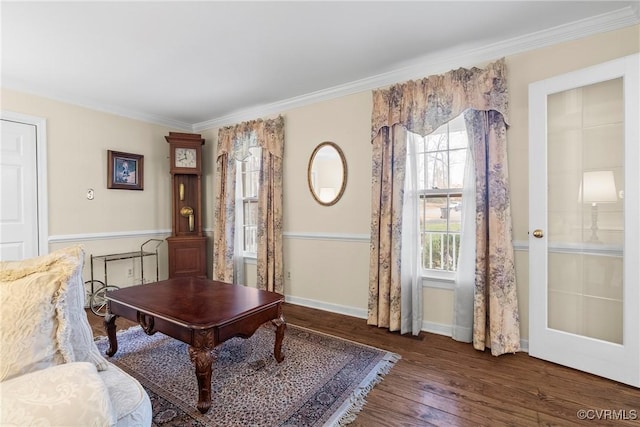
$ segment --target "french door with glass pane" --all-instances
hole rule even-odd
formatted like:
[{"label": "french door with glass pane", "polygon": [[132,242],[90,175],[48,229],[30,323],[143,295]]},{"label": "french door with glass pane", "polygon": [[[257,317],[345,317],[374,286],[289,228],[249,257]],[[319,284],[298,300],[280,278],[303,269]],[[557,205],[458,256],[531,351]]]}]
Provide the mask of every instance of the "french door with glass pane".
[{"label": "french door with glass pane", "polygon": [[530,186],[529,226],[530,312],[529,350],[530,355],[635,386],[640,386],[640,220],[640,139],[638,54],[530,84],[529,92],[529,130]]}]

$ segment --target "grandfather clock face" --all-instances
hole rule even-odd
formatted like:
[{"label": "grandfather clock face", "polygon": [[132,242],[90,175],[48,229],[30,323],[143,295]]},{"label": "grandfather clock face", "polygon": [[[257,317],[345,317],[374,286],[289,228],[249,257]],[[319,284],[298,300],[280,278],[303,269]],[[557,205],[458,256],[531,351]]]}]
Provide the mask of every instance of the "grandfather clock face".
[{"label": "grandfather clock face", "polygon": [[201,157],[201,140],[190,141],[185,139],[183,133],[179,139],[167,138],[170,143],[170,169],[172,177],[173,195],[173,236],[201,236],[202,218],[201,205],[201,170],[202,166]]},{"label": "grandfather clock face", "polygon": [[197,169],[197,153],[195,148],[176,147],[174,155],[174,167],[179,168],[188,168]]}]

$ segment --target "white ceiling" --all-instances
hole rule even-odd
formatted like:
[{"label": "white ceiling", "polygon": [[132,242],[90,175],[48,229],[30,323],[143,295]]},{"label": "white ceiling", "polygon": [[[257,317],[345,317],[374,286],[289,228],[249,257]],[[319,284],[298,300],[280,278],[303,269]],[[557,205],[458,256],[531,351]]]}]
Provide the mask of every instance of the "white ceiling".
[{"label": "white ceiling", "polygon": [[471,66],[465,60],[490,60],[553,41],[574,38],[590,32],[605,31],[639,22],[638,1],[468,1],[337,1],[329,2],[295,1],[103,2],[1,2],[2,86],[193,131],[204,126],[254,118],[278,107],[279,111],[301,102],[376,87],[424,76],[433,69],[440,73],[454,66]]}]

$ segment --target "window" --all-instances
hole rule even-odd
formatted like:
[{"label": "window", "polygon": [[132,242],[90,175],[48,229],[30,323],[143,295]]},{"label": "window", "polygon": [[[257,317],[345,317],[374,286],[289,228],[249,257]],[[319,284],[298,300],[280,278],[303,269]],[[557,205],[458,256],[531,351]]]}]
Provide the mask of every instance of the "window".
[{"label": "window", "polygon": [[455,272],[459,255],[462,207],[462,191],[468,145],[468,139],[462,114],[424,138],[413,135],[416,145],[417,165],[416,170],[419,201],[420,234],[422,267],[427,275],[438,275],[438,272]]},{"label": "window", "polygon": [[256,256],[257,250],[257,228],[259,179],[261,158],[261,147],[253,147],[248,150],[249,155],[242,161],[237,161],[239,174],[239,185],[236,186],[239,203],[237,215],[236,233],[242,233],[241,239],[245,256]]}]

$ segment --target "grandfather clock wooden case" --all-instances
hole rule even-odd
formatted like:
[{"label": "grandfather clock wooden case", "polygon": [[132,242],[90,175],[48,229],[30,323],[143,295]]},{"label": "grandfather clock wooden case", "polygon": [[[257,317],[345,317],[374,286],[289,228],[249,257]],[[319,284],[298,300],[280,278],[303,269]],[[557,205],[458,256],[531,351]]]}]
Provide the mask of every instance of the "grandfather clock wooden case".
[{"label": "grandfather clock wooden case", "polygon": [[205,140],[198,134],[194,134],[170,132],[166,139],[170,146],[170,169],[172,184],[172,235],[167,238],[168,246],[169,278],[195,276],[206,277],[207,273],[206,258],[206,238],[203,234],[202,227],[202,146]]}]

